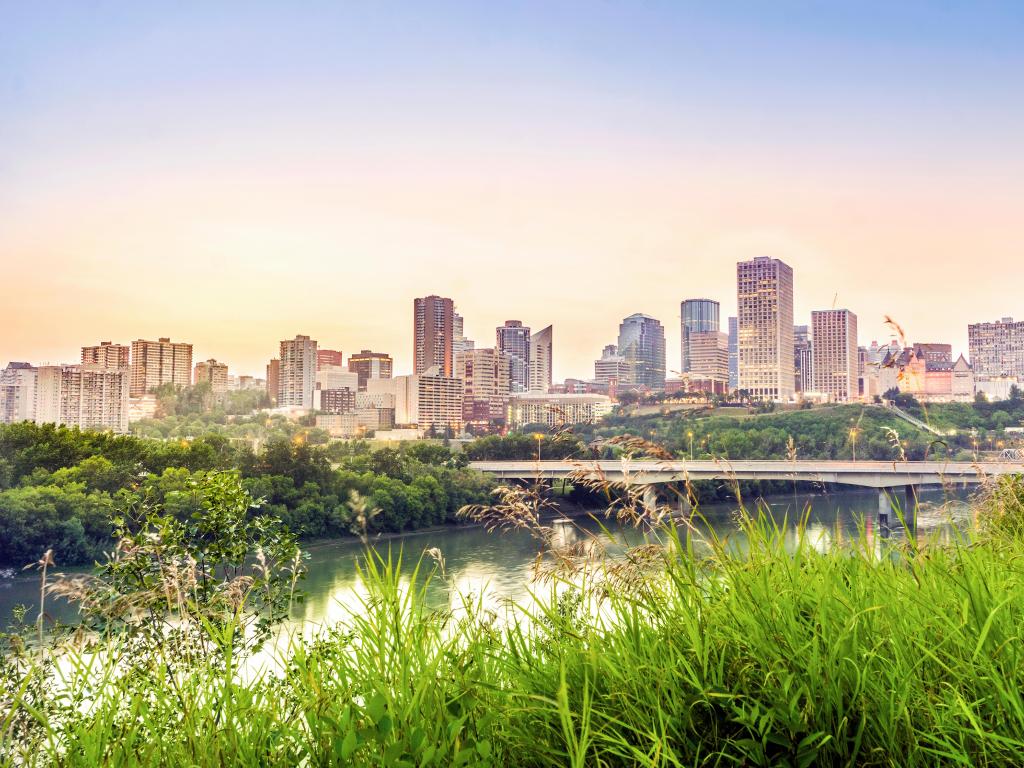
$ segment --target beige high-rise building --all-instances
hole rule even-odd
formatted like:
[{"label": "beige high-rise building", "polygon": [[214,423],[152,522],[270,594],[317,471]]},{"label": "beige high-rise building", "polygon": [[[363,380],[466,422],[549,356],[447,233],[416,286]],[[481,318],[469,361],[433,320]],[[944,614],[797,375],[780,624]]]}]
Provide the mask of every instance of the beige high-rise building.
[{"label": "beige high-rise building", "polygon": [[689,367],[688,374],[691,379],[706,380],[716,382],[727,383],[729,378],[729,342],[727,333],[716,331],[689,331],[688,338]]},{"label": "beige high-rise building", "polygon": [[0,372],[0,423],[14,423],[33,420],[35,416],[37,371],[35,367],[25,362],[10,362],[4,370]]},{"label": "beige high-rise building", "polygon": [[765,257],[757,257],[737,264],[737,346],[739,387],[755,399],[778,401],[788,401],[794,397],[793,270],[781,260]]},{"label": "beige high-rise building", "polygon": [[1024,380],[1024,321],[1014,321],[1012,317],[1005,317],[998,321],[969,324],[968,329],[970,363],[976,376],[985,377],[1016,377]]},{"label": "beige high-rise building", "polygon": [[160,338],[156,341],[138,340],[131,342],[131,396],[140,396],[164,384],[170,383],[185,388],[191,383],[192,369],[192,345],[187,343],[172,343],[169,338]]},{"label": "beige high-rise building", "polygon": [[833,402],[846,402],[859,397],[858,370],[857,316],[847,309],[812,311],[812,352],[813,388],[815,392],[825,395]]},{"label": "beige high-rise building", "polygon": [[276,405],[279,392],[280,380],[280,358],[272,358],[268,363],[266,367],[266,391],[272,405]]},{"label": "beige high-rise building", "polygon": [[41,366],[37,369],[35,422],[40,424],[51,423],[88,429],[97,429],[124,432],[128,431],[129,371],[125,368],[111,368],[98,365],[59,365],[55,366]]},{"label": "beige high-rise building", "polygon": [[421,374],[431,368],[436,368],[440,375],[447,377],[452,375],[454,361],[453,350],[455,327],[454,305],[452,299],[432,295],[422,298],[415,298],[414,303],[414,374]]},{"label": "beige high-rise building", "polygon": [[198,384],[206,382],[210,383],[213,392],[225,392],[228,388],[228,366],[213,359],[197,363],[194,369],[193,383]]},{"label": "beige high-rise building", "polygon": [[547,393],[552,386],[553,366],[553,330],[551,324],[541,330],[531,334],[530,340],[529,381],[529,390],[532,392]]},{"label": "beige high-rise building", "polygon": [[459,378],[438,376],[436,367],[421,375],[399,376],[389,380],[371,381],[368,390],[381,395],[387,387],[394,396],[395,412],[395,423],[407,426],[416,426],[439,433],[449,432],[455,434],[461,431],[463,420],[463,382]]},{"label": "beige high-rise building", "polygon": [[88,365],[97,365],[110,368],[130,368],[130,349],[129,345],[115,344],[109,341],[103,341],[99,345],[81,347],[81,363]]},{"label": "beige high-rise building", "polygon": [[294,339],[280,341],[280,358],[277,406],[283,408],[300,408],[309,410],[315,407],[315,399],[317,364],[317,342],[304,335],[297,335]]},{"label": "beige high-rise building", "polygon": [[493,424],[503,424],[505,420],[508,400],[510,395],[510,378],[511,362],[509,356],[494,348],[479,348],[456,353],[456,368],[455,377],[463,381],[463,421],[485,428]]}]

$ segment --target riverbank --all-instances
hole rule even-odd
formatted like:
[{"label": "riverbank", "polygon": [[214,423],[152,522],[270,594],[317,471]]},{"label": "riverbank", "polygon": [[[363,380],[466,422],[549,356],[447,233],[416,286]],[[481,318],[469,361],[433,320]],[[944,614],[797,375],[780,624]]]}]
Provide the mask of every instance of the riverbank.
[{"label": "riverbank", "polygon": [[[141,647],[132,655],[132,675],[70,665],[67,699],[92,701],[90,708],[7,709],[25,726],[7,746],[23,765],[172,764],[211,765],[694,765],[1018,765],[1024,762],[1024,646],[1017,640],[1024,613],[1024,550],[1020,485],[987,509],[978,533],[928,542],[909,538],[888,543],[871,540],[863,529],[842,547],[822,546],[807,526],[782,531],[768,517],[743,521],[744,552],[711,541],[706,554],[694,554],[668,531],[631,549],[626,559],[591,562],[586,576],[574,541],[545,557],[560,573],[557,582],[539,582],[517,610],[522,620],[497,623],[479,596],[462,597],[460,576],[437,569],[429,582],[384,557],[364,564],[359,609],[316,641],[280,648],[283,677],[242,682],[214,660],[168,670],[163,649]],[[432,602],[430,590],[445,592],[465,609],[458,617]]]}]

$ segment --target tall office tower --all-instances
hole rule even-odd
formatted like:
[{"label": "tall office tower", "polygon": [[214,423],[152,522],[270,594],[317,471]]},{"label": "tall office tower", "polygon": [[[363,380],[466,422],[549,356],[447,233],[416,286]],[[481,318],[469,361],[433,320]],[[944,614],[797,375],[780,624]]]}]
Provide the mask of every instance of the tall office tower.
[{"label": "tall office tower", "polygon": [[814,390],[813,369],[813,343],[809,326],[805,325],[796,325],[794,329],[794,383],[796,392],[809,392]]},{"label": "tall office tower", "polygon": [[131,378],[130,395],[134,397],[144,395],[159,386],[169,383],[182,387],[188,386],[191,382],[192,370],[192,344],[184,343],[172,343],[169,338],[159,338],[156,342],[139,339],[131,343]]},{"label": "tall office tower", "polygon": [[0,423],[14,423],[33,420],[35,416],[37,370],[27,362],[9,362],[6,368],[0,372]]},{"label": "tall office tower", "polygon": [[792,399],[794,391],[793,294],[793,273],[791,268],[780,260],[767,257],[757,257],[752,260],[737,263],[738,336],[739,389],[744,390],[754,399],[785,401]]},{"label": "tall office tower", "polygon": [[913,349],[915,356],[922,357],[926,362],[937,363],[953,363],[951,344],[935,343],[913,343]]},{"label": "tall office tower", "polygon": [[636,313],[625,318],[620,325],[617,346],[619,354],[625,358],[632,370],[632,383],[654,390],[664,389],[666,369],[666,358],[664,330],[662,324],[653,317],[640,313]]},{"label": "tall office tower", "polygon": [[976,376],[994,377],[1003,376],[1011,376],[1024,377],[1024,321],[1014,322],[1013,317],[1005,317],[998,321],[969,324],[968,329],[970,362]]},{"label": "tall office tower", "polygon": [[391,357],[386,353],[373,352],[365,349],[358,353],[349,356],[348,365],[348,370],[358,375],[358,391],[366,391],[368,379],[391,379],[393,371],[393,362]]},{"label": "tall office tower", "polygon": [[96,346],[84,346],[81,350],[81,363],[91,365],[113,368],[129,368],[130,347],[126,345],[114,344],[109,341],[104,341]]},{"label": "tall office tower", "polygon": [[693,379],[708,381],[723,385],[715,390],[716,391],[727,385],[729,376],[729,362],[728,335],[716,330],[711,331],[689,331],[689,344],[690,364],[688,375]]},{"label": "tall office tower", "polygon": [[465,336],[464,329],[464,318],[456,312],[453,315],[452,350],[453,356],[459,352],[471,350],[475,348],[475,342]]},{"label": "tall office tower", "polygon": [[719,320],[720,302],[708,299],[690,299],[682,301],[680,306],[681,316],[681,365],[680,372],[685,373],[690,372],[691,360],[689,337],[693,333],[716,332],[720,330]]},{"label": "tall office tower", "polygon": [[228,390],[228,366],[214,359],[210,359],[205,361],[197,363],[194,368],[193,383],[197,385],[205,382],[210,384],[213,392],[223,392]]},{"label": "tall office tower", "polygon": [[510,386],[512,394],[528,391],[530,384],[529,372],[530,366],[530,356],[531,328],[523,326],[519,320],[507,320],[503,326],[496,328],[496,338],[497,348],[508,357],[510,368]]},{"label": "tall office tower", "polygon": [[451,299],[432,295],[414,300],[414,373],[421,374],[430,368],[436,368],[442,377],[451,377],[453,369],[454,305]]},{"label": "tall office tower", "polygon": [[280,342],[280,365],[277,403],[278,407],[284,407],[311,409],[315,407],[314,394],[316,388],[317,342],[304,335],[298,335],[292,340],[284,340]]},{"label": "tall office tower", "polygon": [[268,363],[266,367],[266,392],[272,404],[276,406],[278,397],[280,382],[280,358],[272,358]]},{"label": "tall office tower", "polygon": [[98,365],[59,365],[55,366],[41,366],[37,369],[35,422],[40,423],[51,423],[88,429],[97,429],[128,432],[129,369],[123,368],[111,368]]},{"label": "tall office tower", "polygon": [[331,366],[344,367],[344,357],[341,350],[322,349],[317,348],[317,365],[318,369],[324,366]]},{"label": "tall office tower", "polygon": [[858,370],[857,316],[846,309],[812,311],[813,363],[814,391],[828,395],[831,400],[838,402],[846,402],[857,398],[859,390]]},{"label": "tall office tower", "polygon": [[510,361],[506,354],[497,349],[482,348],[458,352],[456,356],[456,378],[463,380],[463,421],[478,428],[487,429],[491,426],[504,424],[510,393]]},{"label": "tall office tower", "polygon": [[530,336],[529,380],[529,391],[545,393],[551,388],[552,382],[553,360],[553,329],[550,325]]},{"label": "tall office tower", "polygon": [[632,383],[632,368],[624,356],[618,354],[617,345],[606,345],[603,350],[601,359],[595,360],[595,381],[600,384],[610,386],[628,385]]},{"label": "tall office tower", "polygon": [[728,324],[729,366],[729,386],[730,390],[734,390],[738,389],[739,379],[738,351],[738,322],[736,317],[728,317]]}]

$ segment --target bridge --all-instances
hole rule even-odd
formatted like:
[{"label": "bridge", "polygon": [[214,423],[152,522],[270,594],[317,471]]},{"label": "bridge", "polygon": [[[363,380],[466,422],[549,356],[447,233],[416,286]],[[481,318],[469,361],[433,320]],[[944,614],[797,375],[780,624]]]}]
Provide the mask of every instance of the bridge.
[{"label": "bridge", "polygon": [[546,481],[584,477],[591,478],[605,477],[608,481],[647,487],[653,500],[658,485],[703,481],[776,480],[822,484],[835,484],[877,489],[879,496],[879,516],[886,519],[891,512],[891,496],[898,488],[906,491],[909,507],[913,507],[919,486],[938,485],[960,487],[975,486],[997,476],[1024,474],[1024,463],[1009,461],[975,463],[935,461],[913,462],[802,460],[792,461],[772,460],[704,461],[629,459],[625,460],[487,461],[470,462],[469,467],[500,479],[512,481]]}]

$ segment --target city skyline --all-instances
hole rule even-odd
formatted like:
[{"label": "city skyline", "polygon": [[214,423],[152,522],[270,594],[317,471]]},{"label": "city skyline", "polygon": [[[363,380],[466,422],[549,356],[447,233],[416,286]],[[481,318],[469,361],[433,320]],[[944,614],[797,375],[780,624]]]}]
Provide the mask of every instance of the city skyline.
[{"label": "city skyline", "polygon": [[[736,262],[762,255],[782,259],[798,274],[793,315],[806,324],[812,310],[848,306],[859,318],[862,343],[890,338],[883,317],[895,317],[911,337],[945,341],[967,354],[967,325],[1020,314],[1013,275],[1020,265],[1024,159],[1015,147],[1024,130],[1024,104],[1008,95],[1024,91],[1024,10],[1010,3],[934,8],[916,4],[839,4],[809,12],[793,5],[611,7],[577,4],[421,10],[411,5],[392,17],[370,7],[245,8],[228,3],[220,8],[8,7],[0,59],[0,254],[8,287],[0,314],[0,360],[73,363],[88,339],[187,338],[200,358],[216,357],[237,372],[260,375],[278,340],[302,332],[334,348],[389,350],[398,373],[412,370],[406,318],[409,298],[432,293],[455,298],[469,338],[486,341],[508,317],[557,328],[554,380],[587,374],[621,318],[640,311],[663,322],[668,350],[680,349],[678,302],[698,295],[718,300],[723,319],[737,313],[730,278]],[[496,297],[487,279],[498,274],[523,284]],[[72,312],[75,324],[59,323],[57,310]]]}]

